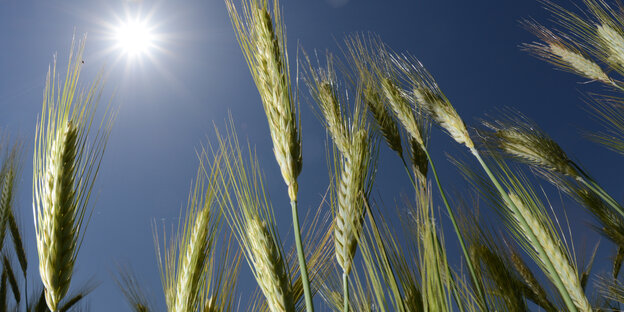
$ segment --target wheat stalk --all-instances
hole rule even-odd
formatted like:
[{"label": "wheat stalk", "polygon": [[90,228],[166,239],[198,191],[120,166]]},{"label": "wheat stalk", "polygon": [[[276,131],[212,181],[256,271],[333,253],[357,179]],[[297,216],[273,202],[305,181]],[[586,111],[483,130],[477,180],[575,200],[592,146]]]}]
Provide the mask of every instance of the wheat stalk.
[{"label": "wheat stalk", "polygon": [[84,38],[75,54],[73,53],[74,43],[72,46],[67,75],[62,89],[55,73],[56,63],[47,77],[41,119],[37,126],[35,141],[33,183],[33,204],[40,275],[45,288],[45,299],[50,310],[55,311],[69,288],[75,261],[87,223],[84,219],[92,187],[98,172],[99,165],[105,148],[113,118],[109,115],[105,115],[99,129],[95,135],[91,144],[87,147],[87,138],[90,133],[96,107],[99,99],[100,79],[98,79],[86,93],[77,94],[78,90],[77,86],[84,47]]}]

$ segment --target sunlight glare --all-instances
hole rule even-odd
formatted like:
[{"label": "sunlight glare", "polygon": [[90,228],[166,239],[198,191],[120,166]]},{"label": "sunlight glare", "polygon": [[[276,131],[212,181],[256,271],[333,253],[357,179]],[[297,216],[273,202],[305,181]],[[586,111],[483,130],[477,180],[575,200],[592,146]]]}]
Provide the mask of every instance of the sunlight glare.
[{"label": "sunlight glare", "polygon": [[150,48],[154,45],[154,36],[151,31],[146,22],[138,20],[131,20],[124,22],[116,29],[115,36],[117,42],[117,46],[125,53],[129,56],[140,56],[149,52]]}]

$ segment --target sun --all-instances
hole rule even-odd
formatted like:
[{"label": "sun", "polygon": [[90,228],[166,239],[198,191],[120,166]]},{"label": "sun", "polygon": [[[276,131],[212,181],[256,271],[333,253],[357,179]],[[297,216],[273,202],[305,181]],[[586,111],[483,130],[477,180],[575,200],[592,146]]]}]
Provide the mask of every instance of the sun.
[{"label": "sun", "polygon": [[123,21],[117,26],[114,32],[114,40],[115,38],[117,48],[130,57],[139,57],[143,55],[148,54],[155,44],[155,36],[151,28],[145,20],[133,19],[128,19],[130,20]]}]

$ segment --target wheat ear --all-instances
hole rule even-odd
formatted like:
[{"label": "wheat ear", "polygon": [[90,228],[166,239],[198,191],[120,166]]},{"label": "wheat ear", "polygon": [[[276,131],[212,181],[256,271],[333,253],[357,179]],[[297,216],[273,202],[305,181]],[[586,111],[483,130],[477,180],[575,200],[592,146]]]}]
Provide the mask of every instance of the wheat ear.
[{"label": "wheat ear", "polygon": [[[211,253],[218,230],[220,215],[215,206],[215,199],[217,192],[217,183],[220,179],[220,155],[216,155],[210,164],[208,170],[201,159],[194,185],[189,195],[186,217],[184,224],[180,229],[175,240],[167,250],[166,244],[164,259],[159,251],[157,256],[160,266],[162,282],[169,311],[183,312],[194,311],[198,309],[204,291],[203,286],[207,276],[207,266],[210,261]],[[160,247],[157,235],[155,235],[155,241],[158,251]],[[206,186],[204,175],[207,175],[208,182]]]},{"label": "wheat ear", "polygon": [[515,206],[519,210],[513,215],[521,229],[521,233],[535,233],[533,236],[524,234],[530,245],[534,247],[540,245],[544,254],[538,255],[538,259],[548,259],[552,262],[555,272],[548,272],[552,275],[553,273],[558,275],[575,305],[582,311],[590,312],[592,309],[585,295],[579,280],[577,270],[571,265],[567,255],[562,251],[559,243],[555,241],[551,234],[552,231],[545,229],[543,222],[539,221],[531,211],[527,208],[522,200],[515,193],[509,193],[509,198],[511,202],[506,204],[509,206]]},{"label": "wheat ear", "polygon": [[297,200],[297,177],[301,170],[301,144],[299,134],[299,127],[296,117],[296,111],[290,88],[290,79],[286,43],[286,39],[278,2],[273,0],[273,15],[269,11],[269,0],[243,0],[243,16],[239,15],[232,0],[226,0],[227,7],[240,45],[262,100],[263,105],[268,121],[276,159],[281,169],[282,175],[288,187],[289,196],[293,202]]},{"label": "wheat ear", "polygon": [[[73,53],[73,43],[65,81],[62,90],[55,74],[56,66],[47,76],[41,119],[37,126],[34,154],[33,187],[33,204],[40,276],[45,287],[45,299],[50,310],[55,311],[68,290],[73,272],[73,268],[87,223],[84,219],[90,195],[99,167],[113,120],[110,115],[105,115],[96,134],[92,134],[91,127],[100,94],[101,79],[97,80],[88,91],[78,94],[77,84],[79,76],[84,45],[83,39],[76,54]],[[93,142],[87,145],[88,135],[93,135]]]},{"label": "wheat ear", "polygon": [[225,0],[231,20],[237,35],[238,41],[258,90],[261,97],[269,125],[275,157],[280,167],[283,178],[288,188],[288,194],[290,199],[294,232],[300,271],[304,289],[306,305],[308,312],[313,312],[314,310],[303,246],[301,240],[297,201],[298,186],[297,179],[302,167],[302,159],[300,129],[300,125],[297,119],[296,107],[291,91],[288,57],[286,46],[286,37],[278,0],[272,0],[273,13],[269,13],[269,0],[243,0],[243,16],[239,15],[231,0]]},{"label": "wheat ear", "polygon": [[597,27],[596,32],[602,44],[607,56],[607,61],[615,68],[620,68],[624,67],[624,38],[622,35],[621,31],[616,30],[616,28],[612,27],[608,24],[602,24]]},{"label": "wheat ear", "polygon": [[218,142],[218,149],[224,154],[223,161],[223,174],[220,181],[219,200],[226,219],[236,236],[251,270],[272,312],[295,312],[295,305],[287,264],[284,260],[281,244],[276,230],[272,207],[265,192],[259,164],[254,156],[250,156],[248,161],[244,159],[235,131],[232,126],[227,137],[223,137],[217,132]]},{"label": "wheat ear", "polygon": [[494,131],[492,141],[496,142],[497,147],[512,157],[533,166],[547,170],[574,177],[578,177],[579,173],[573,166],[571,161],[561,147],[545,133],[535,124],[518,112],[512,112],[516,117],[498,120],[491,122],[484,122],[484,125]]},{"label": "wheat ear", "polygon": [[353,134],[352,141],[349,147],[349,153],[344,156],[344,163],[341,169],[338,185],[338,208],[335,217],[334,233],[335,251],[337,260],[344,273],[348,275],[351,269],[353,258],[357,245],[358,238],[361,232],[364,212],[364,203],[363,199],[366,182],[366,176],[368,169],[368,162],[370,157],[368,137],[366,131],[363,129]]},{"label": "wheat ear", "polygon": [[527,51],[532,54],[564,70],[581,76],[591,80],[596,80],[608,84],[612,84],[613,82],[601,67],[575,47],[575,44],[564,39],[542,25],[533,21],[525,20],[522,22],[525,27],[543,41],[543,43],[536,42],[522,45],[523,50]]}]

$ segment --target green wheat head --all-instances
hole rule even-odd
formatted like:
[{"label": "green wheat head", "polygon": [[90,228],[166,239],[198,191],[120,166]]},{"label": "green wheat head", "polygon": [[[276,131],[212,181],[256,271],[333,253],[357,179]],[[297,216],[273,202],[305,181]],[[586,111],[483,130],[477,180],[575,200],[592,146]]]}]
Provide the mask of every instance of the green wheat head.
[{"label": "green wheat head", "polygon": [[113,119],[110,114],[104,116],[100,124],[94,123],[96,109],[101,95],[102,78],[98,77],[91,87],[85,91],[79,90],[78,84],[85,42],[83,37],[75,53],[73,42],[66,75],[63,85],[56,73],[56,60],[47,77],[41,116],[36,131],[33,167],[33,204],[40,275],[45,288],[46,301],[50,310],[56,311],[59,303],[68,291],[77,254],[87,225],[88,203],[110,131]]}]

